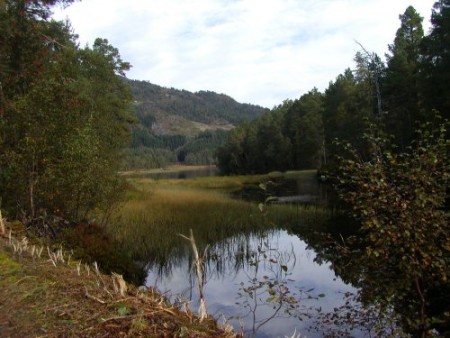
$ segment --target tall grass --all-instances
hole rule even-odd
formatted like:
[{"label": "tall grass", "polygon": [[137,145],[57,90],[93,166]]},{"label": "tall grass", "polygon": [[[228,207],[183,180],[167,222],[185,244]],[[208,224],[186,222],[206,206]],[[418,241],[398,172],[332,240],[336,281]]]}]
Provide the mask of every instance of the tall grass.
[{"label": "tall grass", "polygon": [[121,242],[123,247],[137,259],[148,261],[167,266],[167,257],[174,259],[181,259],[186,249],[186,243],[178,234],[188,234],[191,228],[194,233],[199,250],[203,250],[208,244],[212,244],[238,234],[257,232],[261,232],[280,226],[289,227],[294,224],[313,224],[326,219],[329,215],[327,210],[317,207],[307,207],[283,205],[274,205],[267,208],[265,212],[261,212],[257,204],[231,198],[226,192],[241,187],[245,184],[257,184],[269,179],[271,175],[222,177],[205,177],[182,180],[156,180],[138,178],[128,180],[134,188],[130,190],[128,199],[113,217],[108,231]]}]

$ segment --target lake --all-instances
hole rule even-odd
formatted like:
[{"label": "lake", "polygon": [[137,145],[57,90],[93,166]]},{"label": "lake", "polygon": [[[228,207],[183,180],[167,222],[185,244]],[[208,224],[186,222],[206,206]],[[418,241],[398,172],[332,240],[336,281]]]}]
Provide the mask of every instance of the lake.
[{"label": "lake", "polygon": [[[334,273],[329,262],[317,258],[313,248],[321,247],[315,232],[325,231],[324,220],[329,218],[325,205],[329,196],[328,190],[316,180],[314,171],[299,175],[295,173],[274,173],[257,182],[239,184],[239,188],[228,192],[227,205],[213,204],[215,189],[192,189],[192,185],[204,187],[201,179],[207,180],[206,176],[214,176],[218,173],[210,168],[199,170],[189,170],[181,172],[152,173],[135,177],[139,184],[151,182],[151,187],[145,186],[151,195],[145,212],[151,212],[152,216],[141,216],[151,225],[143,225],[139,238],[133,241],[131,246],[143,245],[143,260],[147,262],[146,286],[155,288],[181,307],[186,304],[194,311],[198,310],[199,302],[198,282],[193,271],[192,251],[189,243],[178,235],[188,235],[188,230],[193,228],[199,250],[205,253],[203,283],[208,314],[221,321],[225,320],[232,325],[237,332],[243,331],[246,337],[278,337],[291,336],[294,332],[311,337],[323,337],[323,328],[314,329],[324,312],[330,312],[346,303],[345,295],[356,291],[352,286],[345,283]],[[284,215],[279,221],[268,220],[257,207],[262,204],[267,211],[278,210]],[[216,182],[234,179],[217,177]],[[129,221],[134,224],[139,223],[140,219],[133,218]],[[161,224],[155,225],[153,219],[159,219]],[[131,213],[135,217],[138,212],[134,209]],[[242,207],[237,212],[235,203]],[[167,207],[167,212],[157,212]],[[195,200],[202,200],[198,206]],[[357,337],[359,331],[353,331]],[[285,221],[287,213],[289,222]]]},{"label": "lake", "polygon": [[[307,331],[313,326],[319,309],[326,312],[345,304],[344,293],[355,292],[354,288],[346,284],[334,273],[329,264],[319,264],[315,262],[316,255],[299,236],[290,234],[285,230],[278,229],[262,234],[243,235],[230,238],[209,248],[209,257],[206,261],[204,293],[209,314],[220,320],[226,318],[237,331],[243,330],[246,337],[274,337],[291,335],[295,332],[312,337],[323,337],[322,332]],[[149,266],[146,285],[157,289],[168,296],[173,301],[187,301],[194,311],[199,307],[199,301],[197,284],[190,262],[190,248],[186,246],[185,251],[186,255],[175,263],[170,270],[160,274],[158,267]],[[281,285],[280,289],[283,293],[288,292],[289,297],[295,298],[295,302],[287,301],[283,304],[270,300],[269,283]],[[256,286],[256,290],[250,289]]]},{"label": "lake", "polygon": [[[411,280],[400,275],[394,270],[387,270],[383,259],[368,261],[366,255],[367,247],[357,231],[361,226],[331,206],[335,196],[326,185],[319,184],[315,171],[275,172],[264,175],[232,176],[219,176],[209,173],[190,171],[190,177],[162,178],[143,176],[127,176],[129,185],[127,199],[111,219],[108,230],[121,246],[146,272],[146,285],[157,289],[180,308],[197,312],[199,301],[198,285],[202,284],[208,313],[220,322],[225,321],[247,337],[292,337],[295,332],[297,337],[405,337],[403,329],[408,329],[405,319],[418,317],[410,305],[416,295],[410,287]],[[448,289],[445,284],[430,288],[434,296],[429,311],[440,311],[447,306]],[[199,251],[203,257],[203,268],[199,280],[194,272],[193,251],[188,241],[180,235],[188,236],[192,230]],[[393,303],[379,295],[386,285],[401,296],[406,292],[406,296]],[[355,292],[364,300],[364,305],[355,300]],[[436,325],[437,329],[445,331],[445,327]],[[141,278],[136,283],[145,283]]]}]

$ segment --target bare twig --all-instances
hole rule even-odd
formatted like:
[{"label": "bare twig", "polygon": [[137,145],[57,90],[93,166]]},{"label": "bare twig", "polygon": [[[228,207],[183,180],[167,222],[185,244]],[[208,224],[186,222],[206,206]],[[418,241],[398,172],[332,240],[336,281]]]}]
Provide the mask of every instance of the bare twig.
[{"label": "bare twig", "polygon": [[0,234],[2,235],[6,235],[6,227],[2,217],[1,209],[0,211]]},{"label": "bare twig", "polygon": [[101,320],[103,323],[114,320],[118,320],[127,319],[135,316],[133,315],[129,315],[127,316],[118,316],[112,317],[105,319],[102,318]]},{"label": "bare twig", "polygon": [[85,296],[90,299],[94,300],[102,304],[106,304],[106,302],[94,296],[89,294],[86,288],[85,291]]},{"label": "bare twig", "polygon": [[[201,321],[207,317],[206,303],[205,298],[203,292],[204,281],[203,270],[203,259],[199,255],[192,229],[190,229],[190,237],[180,234],[179,235],[189,241],[191,244],[194,255],[195,270],[198,284],[199,294],[199,299],[200,303],[198,313]],[[206,248],[205,251],[206,253]]]}]

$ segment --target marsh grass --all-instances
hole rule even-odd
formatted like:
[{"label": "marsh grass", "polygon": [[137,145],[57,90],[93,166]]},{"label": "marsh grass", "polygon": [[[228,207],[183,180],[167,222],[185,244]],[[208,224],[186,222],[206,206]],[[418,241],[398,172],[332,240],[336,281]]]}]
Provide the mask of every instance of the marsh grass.
[{"label": "marsh grass", "polygon": [[[284,174],[275,172],[266,175],[211,177],[199,177],[181,180],[177,179],[154,180],[147,178],[128,178],[131,188],[127,200],[111,220],[109,231],[135,259],[146,261],[158,261],[162,264],[169,255],[180,257],[186,252],[186,244],[177,234],[186,234],[193,230],[200,251],[208,245],[242,233],[261,232],[275,228],[313,224],[324,221],[330,214],[323,207],[290,205],[271,205],[261,212],[257,204],[230,197],[229,192],[240,189],[245,185],[253,185],[257,188],[260,183],[279,177]],[[312,172],[288,173],[289,176],[302,175],[308,180],[316,173]]]}]

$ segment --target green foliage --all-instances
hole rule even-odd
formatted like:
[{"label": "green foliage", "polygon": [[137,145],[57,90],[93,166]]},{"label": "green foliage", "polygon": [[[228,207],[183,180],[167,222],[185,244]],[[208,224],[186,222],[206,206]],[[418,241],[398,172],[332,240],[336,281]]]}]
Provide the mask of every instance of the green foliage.
[{"label": "green foliage", "polygon": [[[330,166],[335,155],[340,153],[340,149],[335,146],[333,142],[336,138],[348,140],[359,150],[363,149],[364,145],[362,141],[365,125],[365,119],[373,118],[373,98],[371,90],[370,78],[361,74],[356,78],[349,68],[343,74],[339,75],[334,82],[331,82],[325,93],[324,104],[323,123],[324,127],[326,155],[326,163]],[[365,67],[362,62],[360,64],[361,68]]]},{"label": "green foliage", "polygon": [[385,132],[394,136],[398,149],[392,152],[405,151],[415,137],[414,130],[417,121],[425,122],[433,119],[432,109],[438,110],[446,119],[450,110],[449,73],[450,60],[448,50],[450,31],[450,1],[436,1],[431,19],[432,27],[431,33],[424,37],[422,19],[413,7],[409,6],[399,18],[401,23],[384,62],[374,53],[370,53],[360,44],[362,50],[355,55],[356,69],[348,69],[331,82],[323,94],[314,89],[293,102],[287,101],[267,114],[232,131],[225,145],[218,149],[217,155],[219,168],[224,174],[258,173],[273,170],[312,168],[321,167],[324,171],[336,169],[335,156],[345,154],[333,143],[336,138],[349,141],[366,157],[370,152],[363,138],[366,121],[382,126]]},{"label": "green foliage", "polygon": [[[426,336],[431,328],[439,328],[438,321],[448,321],[449,302],[448,295],[450,288],[449,282],[450,246],[448,240],[450,229],[448,215],[445,205],[448,194],[450,176],[449,153],[450,142],[446,137],[446,130],[448,123],[437,118],[435,123],[427,123],[418,130],[416,140],[406,152],[397,153],[389,138],[374,134],[377,129],[372,125],[365,137],[371,151],[371,158],[362,157],[354,147],[345,143],[344,148],[351,156],[340,159],[338,188],[341,197],[350,207],[354,216],[361,222],[361,236],[359,242],[364,247],[357,262],[361,267],[358,279],[362,287],[360,297],[367,302],[380,302],[386,309],[390,304],[402,315],[403,323],[406,329],[422,337]],[[436,299],[436,295],[447,294],[443,299]]]},{"label": "green foliage", "polygon": [[215,154],[216,148],[222,145],[225,141],[227,136],[227,132],[221,129],[201,132],[193,137],[188,137],[181,135],[157,135],[146,129],[142,128],[138,125],[133,127],[132,134],[131,146],[124,151],[124,156],[122,168],[126,170],[135,169],[161,168],[173,163],[180,162],[192,165],[209,165],[215,163]]},{"label": "green foliage", "polygon": [[0,195],[9,211],[21,211],[32,218],[42,212],[54,213],[69,219],[78,220],[85,218],[89,212],[97,208],[107,212],[119,197],[121,182],[117,175],[118,165],[118,153],[128,138],[130,92],[119,77],[129,68],[129,64],[122,61],[117,50],[104,39],[97,39],[92,47],[78,48],[70,27],[63,23],[44,20],[48,15],[50,6],[59,1],[8,1],[8,6],[0,7],[0,15],[9,19],[0,26],[2,38],[7,31],[8,37],[0,48],[1,103],[0,126],[0,174],[1,186]]},{"label": "green foliage", "polygon": [[387,111],[385,118],[386,129],[388,133],[395,135],[395,141],[402,151],[407,147],[413,138],[415,120],[424,120],[423,112],[420,111],[419,92],[419,84],[420,44],[424,34],[422,26],[422,19],[412,6],[409,6],[403,15],[400,15],[401,25],[396,34],[394,44],[389,46],[390,53],[387,57],[387,68],[382,91],[384,104]]},{"label": "green foliage", "polygon": [[[149,149],[139,151],[143,153],[154,152],[165,155],[169,149],[174,156],[163,155],[165,162],[170,163],[181,162],[187,164],[210,164],[215,163],[214,155],[217,148],[224,144],[226,131],[242,121],[251,120],[265,112],[264,108],[248,104],[242,104],[225,95],[207,91],[201,91],[197,93],[191,93],[187,91],[165,88],[143,81],[125,81],[130,85],[134,98],[133,108],[137,122],[133,127],[130,148],[138,148],[145,147]],[[140,161],[135,157],[125,159],[126,167],[138,168],[134,165],[144,165],[139,169],[160,167],[161,159],[150,163],[148,155],[145,161]],[[134,163],[130,167],[129,162]]]},{"label": "green foliage", "polygon": [[261,173],[277,170],[283,170],[291,168],[290,161],[290,154],[291,144],[289,138],[284,135],[283,132],[286,111],[292,106],[292,101],[286,101],[261,117],[250,122],[239,126],[231,131],[225,144],[217,150],[218,165],[221,171],[226,174]]},{"label": "green foliage", "polygon": [[290,139],[291,145],[291,154],[292,168],[303,169],[319,168],[322,163],[323,147],[324,138],[323,131],[323,122],[322,117],[323,113],[324,95],[314,88],[313,90],[304,95],[294,102],[294,103],[287,112],[285,118],[284,135]]},{"label": "green foliage", "polygon": [[163,168],[172,163],[177,162],[176,154],[172,151],[167,149],[161,148],[137,147],[139,148],[126,148],[122,150],[122,164],[121,169],[124,170],[144,169],[153,168]]},{"label": "green foliage", "polygon": [[141,285],[145,277],[145,272],[121,246],[106,232],[104,227],[99,226],[95,224],[77,224],[77,225],[64,231],[61,238],[67,246],[73,249],[75,259],[80,259],[84,262],[97,262],[100,268],[107,273],[115,272],[123,275],[127,280],[132,282],[137,285]]},{"label": "green foliage", "polygon": [[437,109],[445,118],[450,119],[450,88],[448,84],[450,76],[450,55],[448,47],[450,44],[450,0],[441,0],[434,3],[431,19],[432,26],[430,34],[423,39],[421,43],[421,52],[422,56],[421,69],[421,87],[423,94],[424,104],[427,109]]}]

